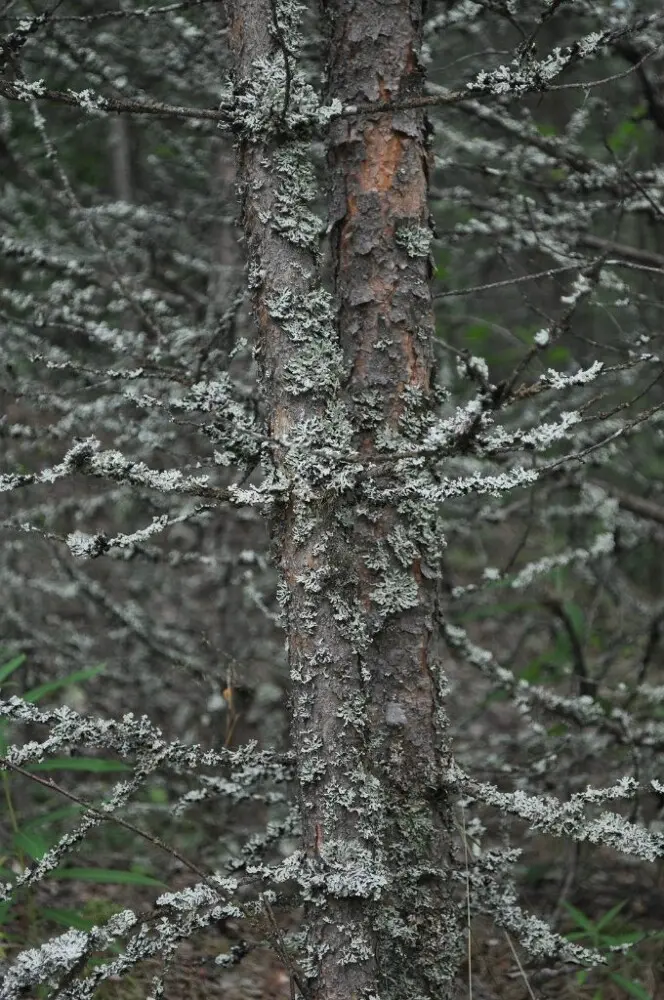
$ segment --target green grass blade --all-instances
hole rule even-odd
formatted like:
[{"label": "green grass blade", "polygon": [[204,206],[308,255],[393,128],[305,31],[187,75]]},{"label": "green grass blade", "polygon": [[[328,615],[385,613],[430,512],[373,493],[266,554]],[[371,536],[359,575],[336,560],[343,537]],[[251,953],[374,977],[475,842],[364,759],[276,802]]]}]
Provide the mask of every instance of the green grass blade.
[{"label": "green grass blade", "polygon": [[53,870],[48,877],[57,880],[76,880],[108,884],[127,884],[149,886],[161,888],[168,888],[164,883],[150,876],[137,872],[97,868],[64,868]]},{"label": "green grass blade", "polygon": [[609,977],[626,992],[630,996],[638,1000],[653,1000],[652,997],[645,988],[638,983],[627,979],[618,973],[612,972]]},{"label": "green grass blade", "polygon": [[14,843],[17,848],[22,851],[35,861],[39,861],[49,849],[49,843],[42,837],[33,831],[19,830],[14,835]]},{"label": "green grass blade", "polygon": [[61,770],[95,772],[96,773],[121,772],[131,771],[130,767],[122,762],[104,759],[77,757],[69,758],[53,758],[32,764],[25,769],[33,772]]},{"label": "green grass blade", "polygon": [[24,663],[26,658],[24,654],[21,654],[0,667],[0,684],[4,681],[17,669]]},{"label": "green grass blade", "polygon": [[49,695],[79,682],[88,680],[98,675],[104,668],[105,664],[100,664],[93,667],[73,672],[66,677],[47,682],[29,691],[22,696],[25,701],[34,703]]},{"label": "green grass blade", "polygon": [[41,907],[40,910],[40,916],[67,927],[85,931],[89,931],[95,924],[94,920],[81,916],[77,911],[58,908]]}]

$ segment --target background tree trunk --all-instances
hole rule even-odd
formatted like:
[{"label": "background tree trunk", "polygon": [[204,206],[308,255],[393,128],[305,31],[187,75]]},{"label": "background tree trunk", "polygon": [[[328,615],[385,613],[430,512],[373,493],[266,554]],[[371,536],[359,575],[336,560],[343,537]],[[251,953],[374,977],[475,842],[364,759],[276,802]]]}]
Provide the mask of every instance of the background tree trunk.
[{"label": "background tree trunk", "polygon": [[[419,111],[344,120],[333,126],[328,158],[333,180],[333,298],[319,285],[318,240],[307,204],[313,197],[306,147],[293,142],[245,140],[240,146],[239,173],[244,195],[244,219],[275,463],[274,482],[288,485],[274,509],[273,537],[281,573],[293,696],[293,737],[299,764],[304,854],[297,877],[310,896],[305,965],[315,998],[450,996],[461,937],[445,874],[450,842],[450,808],[444,794],[445,718],[440,704],[443,686],[436,649],[436,599],[441,543],[435,505],[409,504],[390,452],[414,446],[426,429],[432,402],[432,336],[425,120]],[[423,80],[418,59],[422,5],[401,0],[387,7],[377,3],[330,3],[330,97],[350,103],[419,95]],[[281,19],[277,32],[268,0],[237,3],[230,32],[237,59],[236,87],[260,79],[259,59],[275,74],[283,67],[283,41],[291,57],[298,43]],[[298,100],[297,76],[290,81],[290,100]],[[376,463],[385,470],[371,478]]]}]

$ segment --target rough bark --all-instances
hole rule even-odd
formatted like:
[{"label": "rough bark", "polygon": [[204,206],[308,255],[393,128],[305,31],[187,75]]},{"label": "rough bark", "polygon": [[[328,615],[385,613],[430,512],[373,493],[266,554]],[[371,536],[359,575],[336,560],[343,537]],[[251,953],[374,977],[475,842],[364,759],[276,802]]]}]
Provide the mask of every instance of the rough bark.
[{"label": "rough bark", "polygon": [[[334,122],[331,132],[333,295],[321,287],[318,247],[321,230],[307,207],[315,191],[306,145],[276,135],[248,136],[238,144],[244,227],[260,342],[263,384],[272,439],[273,542],[282,578],[282,598],[293,689],[293,739],[298,759],[304,851],[296,875],[309,901],[304,965],[315,1000],[347,1000],[352,997],[416,998],[451,996],[459,937],[457,911],[449,896],[450,813],[444,790],[446,755],[443,685],[435,642],[436,594],[441,544],[434,505],[408,499],[408,482],[390,453],[410,448],[426,433],[434,394],[431,386],[433,317],[429,278],[426,125],[419,111]],[[366,0],[361,4],[336,1],[325,5],[330,17],[330,95],[349,103],[418,94],[423,83],[418,58],[422,3],[399,0],[388,5]],[[246,90],[283,69],[284,45],[291,58],[297,46],[292,4],[277,5],[278,31],[269,0],[236,0],[231,26],[238,89]],[[303,88],[291,69],[290,102],[303,99]]]}]

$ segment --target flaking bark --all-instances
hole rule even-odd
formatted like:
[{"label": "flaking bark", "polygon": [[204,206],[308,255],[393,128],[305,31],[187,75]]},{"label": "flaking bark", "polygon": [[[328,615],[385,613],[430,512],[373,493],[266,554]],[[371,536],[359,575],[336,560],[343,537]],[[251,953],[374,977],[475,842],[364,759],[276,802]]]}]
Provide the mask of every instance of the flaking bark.
[{"label": "flaking bark", "polygon": [[[426,126],[420,110],[334,123],[328,153],[332,184],[334,298],[321,287],[317,238],[307,204],[311,197],[306,148],[278,133],[246,136],[238,150],[244,226],[259,334],[263,384],[273,445],[275,496],[272,532],[280,573],[293,693],[293,739],[298,759],[304,854],[298,878],[308,902],[304,968],[310,975],[314,1000],[347,1000],[351,997],[418,998],[449,995],[461,935],[446,881],[451,819],[443,788],[446,754],[443,685],[435,642],[436,598],[441,542],[434,505],[390,501],[388,492],[404,486],[388,454],[416,444],[427,427],[431,409],[433,315],[430,288]],[[418,60],[422,5],[401,0],[387,7],[377,3],[330,3],[330,96],[349,103],[420,95],[422,76]],[[284,42],[291,56],[296,47],[292,5],[278,5],[279,32],[268,0],[237,0],[230,34],[236,57],[236,86],[246,89],[259,74],[274,75],[283,67]],[[298,100],[298,80],[290,80],[290,101]],[[386,470],[374,478],[375,462]]]}]

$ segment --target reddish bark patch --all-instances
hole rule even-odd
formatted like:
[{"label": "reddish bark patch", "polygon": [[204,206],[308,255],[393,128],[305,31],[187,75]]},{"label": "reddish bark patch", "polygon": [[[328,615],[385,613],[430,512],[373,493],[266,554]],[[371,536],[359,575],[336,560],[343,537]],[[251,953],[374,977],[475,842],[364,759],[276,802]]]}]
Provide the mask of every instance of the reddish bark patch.
[{"label": "reddish bark patch", "polygon": [[428,366],[416,350],[413,335],[409,330],[404,330],[401,337],[401,342],[406,368],[404,385],[408,385],[419,389],[426,390],[429,386],[429,375]]},{"label": "reddish bark patch", "polygon": [[279,440],[283,440],[291,425],[291,415],[287,406],[283,406],[277,405],[274,410],[272,421],[272,438]]},{"label": "reddish bark patch", "polygon": [[359,182],[361,190],[365,192],[388,192],[394,187],[395,175],[401,161],[403,153],[403,143],[401,138],[384,126],[369,126],[364,133],[364,138],[366,153],[359,175]]},{"label": "reddish bark patch", "polygon": [[383,78],[379,73],[378,78],[378,86],[380,98],[385,102],[387,102],[391,99],[392,93],[391,89],[387,87]]}]

